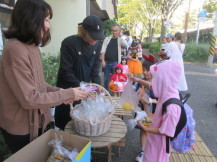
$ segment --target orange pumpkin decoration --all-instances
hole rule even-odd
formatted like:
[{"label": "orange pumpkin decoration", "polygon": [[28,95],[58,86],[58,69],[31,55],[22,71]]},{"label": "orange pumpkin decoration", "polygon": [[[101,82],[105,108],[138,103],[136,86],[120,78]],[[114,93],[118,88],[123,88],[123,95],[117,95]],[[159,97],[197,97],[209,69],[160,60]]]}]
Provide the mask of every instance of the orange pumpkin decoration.
[{"label": "orange pumpkin decoration", "polygon": [[109,86],[110,91],[116,91],[117,90],[117,86],[118,85],[114,84],[114,82],[111,82],[110,81]]}]

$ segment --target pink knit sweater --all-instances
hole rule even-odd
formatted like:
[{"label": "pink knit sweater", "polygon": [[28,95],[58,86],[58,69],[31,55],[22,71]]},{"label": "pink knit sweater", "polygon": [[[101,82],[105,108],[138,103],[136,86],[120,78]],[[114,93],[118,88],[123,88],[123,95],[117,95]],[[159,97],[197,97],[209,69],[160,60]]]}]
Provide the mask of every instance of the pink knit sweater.
[{"label": "pink knit sweater", "polygon": [[44,81],[43,69],[42,68],[41,55],[38,47],[33,45],[29,45],[22,43],[16,39],[10,39],[6,44],[3,51],[2,58],[0,62],[0,127],[7,131],[8,133],[16,135],[23,135],[30,134],[30,140],[35,139],[38,135],[38,129],[40,128],[44,129],[48,123],[51,119],[50,112],[50,108],[57,105],[61,104],[66,101],[74,99],[74,91],[72,88],[64,90],[60,90],[60,88],[55,87],[51,86]]}]

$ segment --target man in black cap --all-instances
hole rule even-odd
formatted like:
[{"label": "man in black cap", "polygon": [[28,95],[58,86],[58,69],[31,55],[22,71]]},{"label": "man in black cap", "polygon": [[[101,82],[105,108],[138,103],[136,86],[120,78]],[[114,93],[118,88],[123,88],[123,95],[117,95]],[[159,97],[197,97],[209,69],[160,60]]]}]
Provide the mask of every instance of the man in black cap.
[{"label": "man in black cap", "polygon": [[[64,39],[62,43],[60,51],[61,53],[60,66],[58,74],[57,82],[57,86],[64,89],[71,87],[79,87],[81,81],[87,82],[91,82],[95,83],[100,84],[100,78],[99,74],[100,64],[100,57],[101,43],[97,41],[105,38],[104,33],[104,28],[103,23],[99,17],[95,16],[89,16],[84,19],[82,23],[78,24],[78,34],[70,36]],[[63,105],[57,106],[55,110],[55,126],[63,130],[64,130],[66,123],[71,120],[70,115],[70,109],[69,105]]]}]

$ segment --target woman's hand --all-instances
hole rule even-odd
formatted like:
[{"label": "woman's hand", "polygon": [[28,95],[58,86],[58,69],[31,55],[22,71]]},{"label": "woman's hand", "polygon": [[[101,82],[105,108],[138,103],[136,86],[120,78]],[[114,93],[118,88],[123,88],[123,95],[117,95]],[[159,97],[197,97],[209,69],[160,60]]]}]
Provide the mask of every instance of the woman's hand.
[{"label": "woman's hand", "polygon": [[69,105],[73,104],[73,100],[69,100],[69,101],[64,102],[64,104]]},{"label": "woman's hand", "polygon": [[79,87],[75,88],[73,88],[75,96],[74,101],[80,100],[86,98],[89,94],[89,92],[85,92],[81,91],[81,88]]},{"label": "woman's hand", "polygon": [[132,73],[128,73],[126,74],[129,79],[135,82],[138,82],[139,79],[135,77],[134,77]]}]

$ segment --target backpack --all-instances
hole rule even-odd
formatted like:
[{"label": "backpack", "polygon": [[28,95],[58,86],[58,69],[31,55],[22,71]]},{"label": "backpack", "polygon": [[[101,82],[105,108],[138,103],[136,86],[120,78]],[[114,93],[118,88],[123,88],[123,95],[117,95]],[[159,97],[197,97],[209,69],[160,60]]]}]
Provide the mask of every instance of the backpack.
[{"label": "backpack", "polygon": [[165,102],[163,103],[162,110],[162,114],[166,113],[166,107],[171,104],[176,104],[180,106],[181,108],[181,113],[179,121],[176,127],[175,133],[174,137],[172,137],[166,136],[166,152],[169,153],[169,142],[171,142],[171,145],[174,150],[181,153],[187,152],[192,148],[193,144],[195,141],[194,132],[196,124],[196,123],[193,117],[193,110],[185,103],[190,96],[190,94],[188,94],[184,97],[186,98],[179,97],[182,99],[173,98],[169,99]]}]

